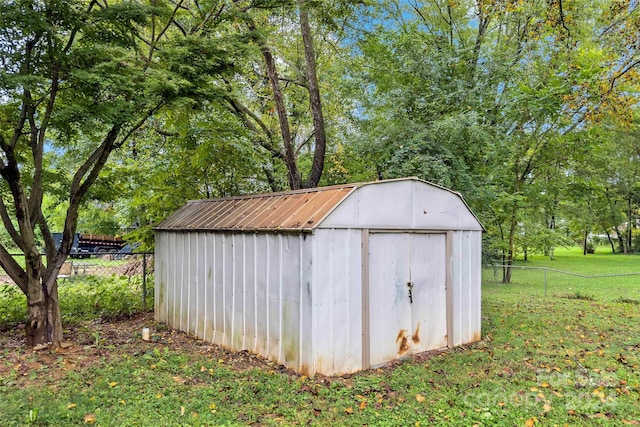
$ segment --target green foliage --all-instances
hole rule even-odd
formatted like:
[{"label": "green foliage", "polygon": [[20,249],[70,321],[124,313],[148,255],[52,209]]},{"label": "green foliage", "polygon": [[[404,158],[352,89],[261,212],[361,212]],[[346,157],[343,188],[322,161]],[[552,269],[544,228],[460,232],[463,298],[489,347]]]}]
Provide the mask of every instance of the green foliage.
[{"label": "green foliage", "polygon": [[[131,317],[134,313],[142,311],[142,279],[138,277],[119,277],[114,274],[110,277],[88,276],[78,279],[67,280],[60,289],[61,299],[63,297],[62,314],[67,322],[76,322],[80,319],[87,318],[97,318],[108,321]],[[153,294],[152,285],[148,291]]]},{"label": "green foliage", "polygon": [[261,175],[266,154],[256,150],[235,117],[219,104],[209,104],[210,114],[190,110],[173,112],[162,117],[163,128],[172,130],[172,136],[168,137],[152,130],[140,136],[136,144],[123,148],[116,158],[120,165],[117,180],[123,190],[113,208],[122,224],[139,224],[126,238],[142,243],[145,250],[153,248],[153,228],[189,200],[196,199],[233,196],[243,194],[268,191],[266,184],[256,177]]},{"label": "green foliage", "polygon": [[15,323],[24,321],[26,318],[26,297],[16,286],[8,284],[0,284],[0,303],[1,307],[0,312],[0,327],[14,324]]},{"label": "green foliage", "polygon": [[[368,10],[373,18],[352,34],[354,60],[345,68],[350,87],[359,92],[354,117],[360,134],[351,139],[380,177],[415,175],[462,192],[488,231],[490,250],[502,252],[507,258],[529,248],[546,251],[567,242],[566,229],[571,230],[573,238],[603,228],[612,232],[637,213],[636,190],[629,191],[637,169],[636,151],[619,148],[629,144],[617,132],[629,125],[629,117],[639,93],[635,77],[640,49],[622,42],[640,22],[627,13],[638,8],[636,4],[623,8],[613,1],[544,4],[540,2],[483,2],[465,1],[442,4],[420,1],[411,3],[393,2],[374,4]],[[623,200],[632,200],[634,208],[625,210]],[[550,231],[551,226],[564,227],[560,232]],[[589,191],[577,189],[584,183]]]},{"label": "green foliage", "polygon": [[[142,277],[130,277],[111,275],[113,276],[73,276],[61,282],[59,288],[59,296],[62,301],[61,308],[61,313],[66,324],[74,324],[85,319],[101,319],[105,321],[109,321],[127,318],[138,312],[144,311],[142,305]],[[0,328],[24,322],[26,318],[26,297],[16,286],[3,284],[0,288]],[[153,295],[153,284],[148,281],[147,286],[147,295]]]}]

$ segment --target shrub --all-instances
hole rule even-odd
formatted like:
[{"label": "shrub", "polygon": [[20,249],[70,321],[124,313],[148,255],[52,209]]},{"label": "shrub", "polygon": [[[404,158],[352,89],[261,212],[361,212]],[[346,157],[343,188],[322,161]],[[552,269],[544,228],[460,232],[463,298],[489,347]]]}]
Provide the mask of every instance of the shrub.
[{"label": "shrub", "polygon": [[[130,317],[137,312],[143,311],[142,302],[142,277],[113,276],[74,276],[66,280],[59,282],[59,295],[61,303],[61,313],[64,323],[74,323],[84,319],[90,319],[113,320]],[[26,298],[15,285],[0,285],[0,327],[7,327],[24,321],[26,317]],[[152,299],[153,291],[152,284],[148,283],[148,299]]]},{"label": "shrub", "polygon": [[0,286],[0,329],[9,325],[24,321],[26,317],[26,297],[16,285],[2,284]]}]

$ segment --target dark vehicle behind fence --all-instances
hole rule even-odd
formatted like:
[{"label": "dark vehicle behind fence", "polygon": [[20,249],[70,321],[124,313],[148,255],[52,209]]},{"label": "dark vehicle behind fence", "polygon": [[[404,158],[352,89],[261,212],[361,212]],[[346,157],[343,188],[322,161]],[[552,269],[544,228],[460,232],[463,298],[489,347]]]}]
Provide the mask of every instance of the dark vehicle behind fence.
[{"label": "dark vehicle behind fence", "polygon": [[[114,254],[119,252],[126,244],[126,242],[120,238],[106,235],[76,233],[69,256],[72,258],[87,258],[92,255],[110,253]],[[53,236],[56,246],[59,247],[62,237],[62,233],[53,233]]]}]

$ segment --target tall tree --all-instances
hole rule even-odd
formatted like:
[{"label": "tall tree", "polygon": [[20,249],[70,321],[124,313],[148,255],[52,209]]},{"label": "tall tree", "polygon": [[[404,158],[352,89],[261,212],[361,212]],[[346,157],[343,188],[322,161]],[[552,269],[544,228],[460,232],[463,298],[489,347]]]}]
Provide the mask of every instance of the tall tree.
[{"label": "tall tree", "polygon": [[[541,214],[534,211],[540,205],[548,207],[543,216],[552,218],[557,204],[557,180],[564,179],[572,155],[580,145],[598,143],[594,140],[580,141],[574,137],[602,118],[613,115],[622,118],[637,98],[633,80],[640,56],[637,44],[631,41],[637,34],[637,3],[612,1],[458,1],[437,1],[384,2],[377,22],[357,40],[362,55],[353,71],[367,95],[361,117],[365,139],[372,142],[364,152],[377,162],[380,178],[410,173],[463,191],[480,214],[504,263],[503,281],[510,282],[512,262],[520,249],[523,223],[532,225]],[[463,123],[463,132],[455,131]]]},{"label": "tall tree", "polygon": [[228,83],[235,89],[235,95],[229,99],[230,108],[256,135],[256,146],[271,152],[275,161],[284,163],[287,171],[287,182],[290,189],[316,187],[322,178],[331,127],[338,128],[340,119],[344,112],[340,100],[333,98],[330,109],[334,110],[330,127],[326,120],[325,100],[336,90],[336,85],[331,85],[326,72],[339,57],[338,52],[344,48],[339,46],[338,33],[332,19],[352,12],[356,2],[350,1],[336,2],[343,7],[335,15],[327,16],[326,5],[306,0],[297,0],[292,8],[284,7],[275,11],[244,13],[245,22],[252,34],[252,39],[259,51],[260,60],[251,62],[242,74]]},{"label": "tall tree", "polygon": [[[229,7],[225,2],[87,1],[20,1],[4,2],[0,12],[0,56],[3,62],[0,72],[0,169],[2,191],[0,199],[0,216],[16,247],[24,253],[24,267],[14,259],[4,245],[0,245],[0,265],[27,297],[28,311],[26,326],[27,345],[61,345],[63,337],[56,277],[70,250],[77,224],[80,204],[96,181],[112,153],[150,123],[149,119],[177,100],[219,96],[221,76],[230,74],[241,50],[237,28],[229,23]],[[65,151],[71,175],[66,187],[67,202],[62,241],[59,247],[55,246],[43,206],[44,195],[57,183],[47,172],[47,151]],[[44,258],[40,253],[37,241],[38,233],[44,241]]]}]

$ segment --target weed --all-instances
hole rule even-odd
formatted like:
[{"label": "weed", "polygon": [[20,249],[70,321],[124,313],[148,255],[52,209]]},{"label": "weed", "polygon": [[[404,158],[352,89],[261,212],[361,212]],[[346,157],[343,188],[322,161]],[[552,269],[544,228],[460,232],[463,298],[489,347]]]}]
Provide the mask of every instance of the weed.
[{"label": "weed", "polygon": [[[86,318],[92,318],[107,321],[129,318],[136,313],[143,311],[142,302],[141,278],[131,278],[124,276],[82,276],[71,278],[59,286],[59,292],[61,304],[61,313],[65,324],[76,324]],[[26,297],[15,285],[0,285],[0,329],[7,328],[24,321],[26,317]],[[148,292],[153,293],[152,285],[148,283]]]},{"label": "weed", "polygon": [[640,300],[625,298],[622,297],[617,299],[613,302],[628,304],[638,305],[640,304]]},{"label": "weed", "polygon": [[572,294],[568,294],[563,296],[564,298],[582,300],[589,301],[593,301],[596,299],[593,295],[580,292],[581,291],[576,291],[576,292]]}]

